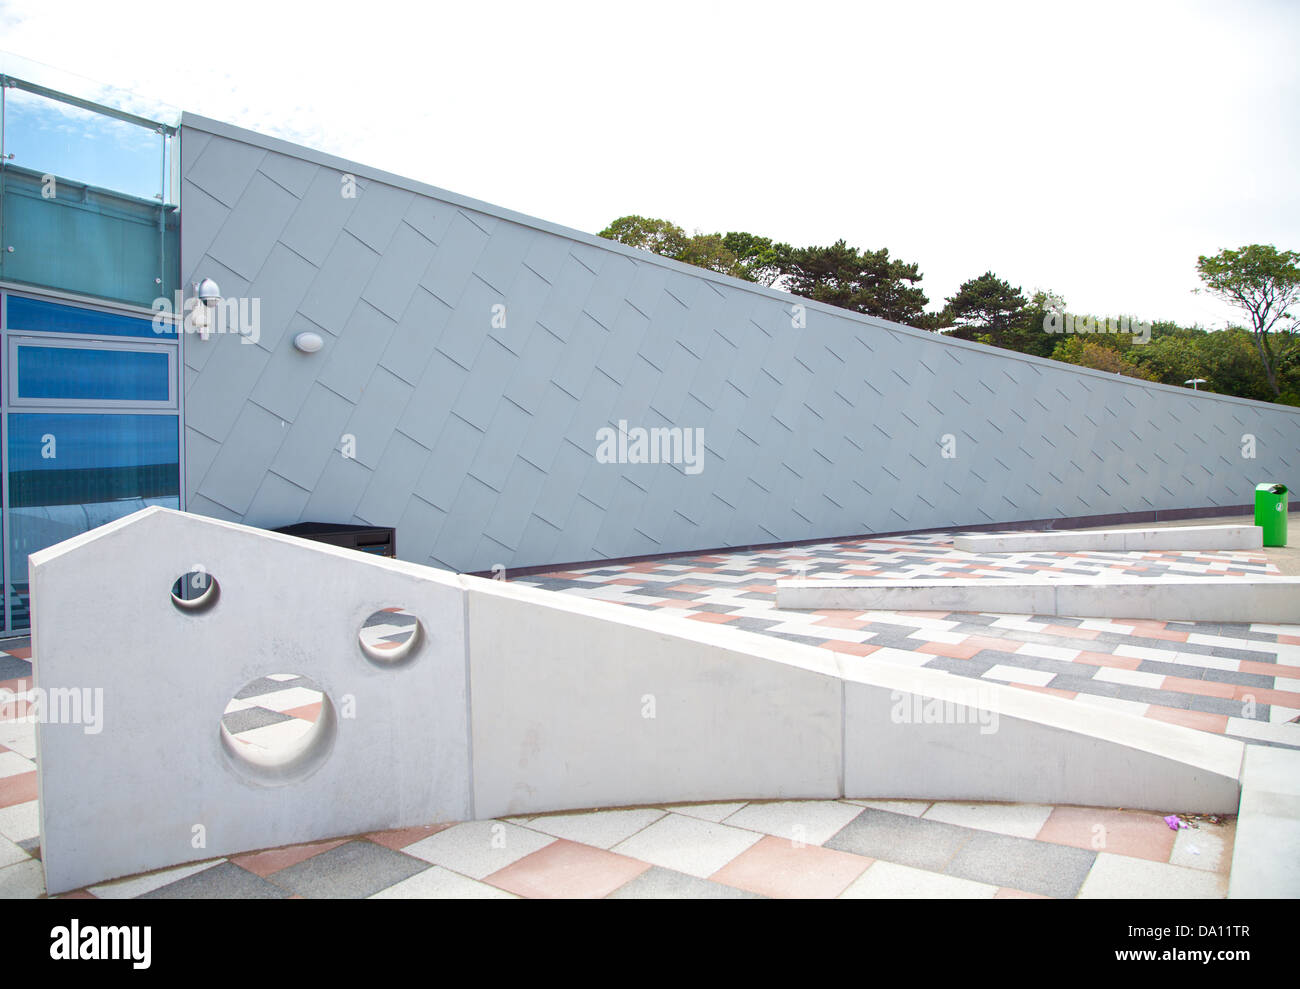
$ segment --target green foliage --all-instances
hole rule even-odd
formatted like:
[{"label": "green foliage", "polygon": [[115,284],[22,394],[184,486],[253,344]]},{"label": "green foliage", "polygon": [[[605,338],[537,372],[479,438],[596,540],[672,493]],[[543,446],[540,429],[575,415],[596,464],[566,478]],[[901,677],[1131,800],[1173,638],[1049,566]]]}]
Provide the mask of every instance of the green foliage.
[{"label": "green foliage", "polygon": [[[1198,257],[1197,271],[1209,294],[1242,310],[1250,319],[1250,332],[1273,397],[1281,397],[1281,388],[1277,366],[1281,350],[1289,350],[1295,327],[1295,318],[1290,310],[1300,301],[1300,253],[1278,250],[1273,245],[1256,245],[1244,246],[1238,250],[1224,249],[1215,255]],[[1288,338],[1279,345],[1274,338],[1279,335]]]},{"label": "green foliage", "polygon": [[945,310],[954,325],[960,330],[976,329],[991,333],[1007,329],[1016,321],[1028,304],[1020,289],[997,277],[991,270],[976,278],[963,282],[956,294],[946,300]]},{"label": "green foliage", "polygon": [[788,245],[775,245],[771,239],[744,232],[729,232],[722,239],[723,246],[736,257],[746,279],[769,287],[779,275],[779,256],[782,249],[788,249]]},{"label": "green foliage", "polygon": [[1068,336],[1056,345],[1051,358],[1069,363],[1111,373],[1153,381],[1143,369],[1128,362],[1117,347],[1108,345],[1107,338],[1114,335]]},{"label": "green foliage", "polygon": [[862,251],[849,247],[843,239],[828,247],[793,248],[782,244],[777,252],[776,265],[783,287],[794,294],[877,317],[915,325],[921,318],[928,300],[918,285],[922,278],[917,264],[890,258],[888,250]]},{"label": "green foliage", "polygon": [[1019,287],[1014,288],[991,271],[962,284],[955,295],[947,299],[944,309],[935,318],[949,335],[1023,353],[1046,357],[1051,355],[1060,337],[1045,332],[1044,319],[1053,307],[1064,307],[1063,299],[1038,289],[1028,301]]},{"label": "green foliage", "polygon": [[753,280],[748,269],[728,246],[722,234],[688,234],[680,227],[668,220],[629,215],[615,220],[598,235],[633,247],[720,273]]},{"label": "green foliage", "polygon": [[725,245],[722,234],[702,234],[697,232],[688,239],[683,251],[677,260],[738,278],[746,278],[746,271],[737,258]]},{"label": "green foliage", "polygon": [[[1199,389],[1265,401],[1274,400],[1275,394],[1264,371],[1250,332],[1241,328],[1210,332],[1199,329],[1177,329],[1160,333],[1153,327],[1152,340],[1145,346],[1131,347],[1124,360],[1145,371],[1152,380],[1179,386],[1194,378],[1206,379]],[[1289,382],[1300,384],[1300,377],[1294,377],[1300,356],[1300,348],[1292,346],[1281,350],[1284,365],[1289,359],[1295,369],[1280,379],[1285,384]]]},{"label": "green foliage", "polygon": [[667,220],[643,217],[638,215],[628,215],[614,220],[609,226],[600,232],[599,236],[633,247],[676,259],[681,257],[686,248],[688,238],[683,229]]}]

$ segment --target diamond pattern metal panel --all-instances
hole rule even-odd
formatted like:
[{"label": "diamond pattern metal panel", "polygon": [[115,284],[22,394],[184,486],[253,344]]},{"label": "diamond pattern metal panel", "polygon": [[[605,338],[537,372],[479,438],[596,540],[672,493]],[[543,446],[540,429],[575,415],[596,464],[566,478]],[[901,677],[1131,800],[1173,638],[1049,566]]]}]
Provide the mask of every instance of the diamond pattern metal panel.
[{"label": "diamond pattern metal panel", "polygon": [[[307,520],[397,525],[403,558],[468,571],[883,531],[1250,502],[1258,479],[1298,480],[1300,413],[1102,375],[942,338],[734,282],[220,124],[187,118],[183,155],[183,263],[186,282],[212,276],[227,296],[260,298],[262,323],[256,345],[232,336],[186,337],[187,492],[189,509],[269,527]],[[598,463],[598,429],[702,430],[700,471],[681,463]],[[306,329],[322,335],[326,346],[314,356],[294,351],[292,337]],[[1242,457],[1245,436],[1254,436],[1256,459]],[[355,197],[347,197],[344,174],[356,176]]]}]

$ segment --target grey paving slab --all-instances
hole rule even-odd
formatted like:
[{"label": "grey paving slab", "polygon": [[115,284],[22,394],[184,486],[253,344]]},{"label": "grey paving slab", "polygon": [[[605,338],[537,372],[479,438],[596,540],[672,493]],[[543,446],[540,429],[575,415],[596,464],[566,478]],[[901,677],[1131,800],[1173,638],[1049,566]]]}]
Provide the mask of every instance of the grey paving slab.
[{"label": "grey paving slab", "polygon": [[658,866],[653,866],[647,871],[609,895],[607,899],[761,899],[766,898],[753,893]]},{"label": "grey paving slab", "polygon": [[[1229,717],[1246,718],[1246,699],[1224,698],[1191,694],[1182,694],[1181,697],[1185,699],[1185,704],[1179,705],[1188,710],[1214,714],[1221,714]],[[1256,703],[1254,712],[1255,716],[1252,720],[1269,721],[1269,705]],[[1162,703],[1172,707],[1167,701],[1158,701],[1154,703]],[[1169,691],[1162,691],[1162,694],[1169,695]]]},{"label": "grey paving slab", "polygon": [[237,734],[259,728],[292,720],[290,716],[261,707],[251,707],[241,710],[228,713],[223,715],[222,722],[228,732],[232,734]]},{"label": "grey paving slab", "polygon": [[823,843],[824,847],[933,871],[943,871],[958,851],[976,832],[970,829],[869,808],[830,839]]},{"label": "grey paving slab", "polygon": [[1216,682],[1253,687],[1259,689],[1272,689],[1275,681],[1275,676],[1238,672],[1234,671],[1206,668],[1201,670],[1199,679],[1210,682]]},{"label": "grey paving slab", "polygon": [[1135,702],[1187,709],[1189,700],[1193,695],[1166,690],[1133,686],[1079,676],[1058,675],[1047,685],[1055,689],[1074,691]]},{"label": "grey paving slab", "polygon": [[1095,852],[1078,848],[987,832],[976,831],[956,853],[945,871],[953,876],[1053,897],[1074,897],[1082,885],[1096,858]]},{"label": "grey paving slab", "polygon": [[241,700],[297,686],[312,686],[312,682],[306,677],[296,676],[288,680],[279,680],[268,677],[260,677],[244,686],[234,695],[235,699]]},{"label": "grey paving slab", "polygon": [[293,893],[309,898],[364,898],[425,870],[427,863],[366,840],[352,840],[271,875],[274,883]]},{"label": "grey paving slab", "polygon": [[[959,659],[942,656],[936,656],[925,664],[926,668],[941,670],[965,677],[982,677],[988,670],[997,665],[1002,665],[1002,660],[996,657],[1004,654],[993,653],[993,657],[986,657],[983,652],[968,659]],[[871,644],[875,644],[874,639]]]},{"label": "grey paving slab", "polygon": [[28,677],[31,673],[31,662],[10,656],[0,655],[0,681]]},{"label": "grey paving slab", "polygon": [[225,862],[216,866],[188,876],[142,895],[139,899],[284,899],[291,895],[288,891],[230,862]]}]

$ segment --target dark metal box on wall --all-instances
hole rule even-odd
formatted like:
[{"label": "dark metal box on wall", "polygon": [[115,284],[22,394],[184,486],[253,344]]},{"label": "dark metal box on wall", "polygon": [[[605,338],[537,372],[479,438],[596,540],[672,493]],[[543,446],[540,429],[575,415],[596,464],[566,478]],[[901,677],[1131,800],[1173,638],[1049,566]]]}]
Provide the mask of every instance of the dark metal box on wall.
[{"label": "dark metal box on wall", "polygon": [[395,528],[313,522],[304,522],[275,529],[274,531],[385,557],[396,558]]}]

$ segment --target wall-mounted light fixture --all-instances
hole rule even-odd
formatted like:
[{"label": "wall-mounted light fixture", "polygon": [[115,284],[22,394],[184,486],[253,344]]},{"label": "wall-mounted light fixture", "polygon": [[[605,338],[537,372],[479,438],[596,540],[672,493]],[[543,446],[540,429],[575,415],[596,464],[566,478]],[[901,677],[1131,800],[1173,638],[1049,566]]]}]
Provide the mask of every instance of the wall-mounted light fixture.
[{"label": "wall-mounted light fixture", "polygon": [[297,334],[293,339],[293,345],[299,351],[306,354],[314,353],[320,350],[323,346],[324,340],[319,334],[309,331],[305,331]]},{"label": "wall-mounted light fixture", "polygon": [[190,314],[190,321],[192,326],[199,331],[200,339],[207,341],[209,333],[210,319],[208,310],[215,308],[221,303],[220,289],[217,283],[210,278],[204,278],[198,283],[194,285],[195,296],[199,304],[193,307]]}]

